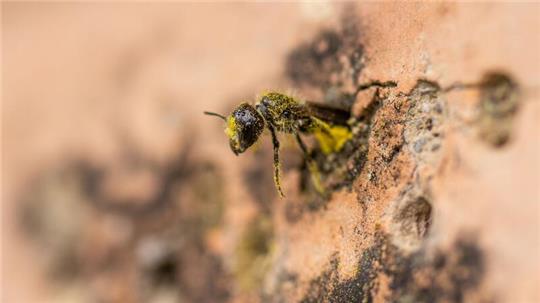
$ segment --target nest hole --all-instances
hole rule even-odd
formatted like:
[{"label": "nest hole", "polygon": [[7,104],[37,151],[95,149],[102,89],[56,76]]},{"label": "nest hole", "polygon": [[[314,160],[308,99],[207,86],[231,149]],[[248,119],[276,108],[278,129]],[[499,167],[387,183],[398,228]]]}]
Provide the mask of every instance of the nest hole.
[{"label": "nest hole", "polygon": [[413,249],[418,248],[423,241],[428,236],[432,222],[432,218],[433,212],[432,205],[428,198],[423,196],[419,196],[409,200],[401,207],[397,211],[393,219],[393,228],[397,245],[406,249]]}]

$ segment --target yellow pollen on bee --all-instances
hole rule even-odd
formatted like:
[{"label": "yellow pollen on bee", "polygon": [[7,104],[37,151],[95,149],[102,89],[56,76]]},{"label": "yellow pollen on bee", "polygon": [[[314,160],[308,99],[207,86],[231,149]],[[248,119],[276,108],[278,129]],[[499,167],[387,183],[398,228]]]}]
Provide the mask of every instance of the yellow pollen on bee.
[{"label": "yellow pollen on bee", "polygon": [[317,127],[314,132],[316,138],[320,145],[322,152],[327,155],[331,153],[338,152],[342,149],[346,142],[352,138],[352,134],[350,130],[346,127],[337,125],[332,126],[318,119],[316,119]]},{"label": "yellow pollen on bee", "polygon": [[227,126],[225,130],[226,135],[230,138],[234,138],[236,135],[236,131],[237,125],[236,120],[233,116],[229,116],[227,119]]}]

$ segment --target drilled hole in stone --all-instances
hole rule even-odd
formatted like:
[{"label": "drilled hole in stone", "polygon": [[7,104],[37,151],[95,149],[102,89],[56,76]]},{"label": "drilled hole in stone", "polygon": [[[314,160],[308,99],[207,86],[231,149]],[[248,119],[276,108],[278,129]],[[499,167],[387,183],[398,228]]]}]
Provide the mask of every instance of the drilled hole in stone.
[{"label": "drilled hole in stone", "polygon": [[496,72],[491,72],[484,76],[481,86],[481,91],[479,107],[480,111],[478,122],[479,132],[478,134],[481,140],[496,148],[504,146],[510,141],[514,125],[515,115],[519,108],[519,95],[518,86],[514,80],[508,75]]},{"label": "drilled hole in stone", "polygon": [[417,196],[404,203],[402,207],[398,208],[393,219],[393,226],[396,242],[400,247],[407,249],[415,249],[421,244],[424,238],[428,235],[430,227],[432,223],[432,206],[429,200],[423,196]]}]

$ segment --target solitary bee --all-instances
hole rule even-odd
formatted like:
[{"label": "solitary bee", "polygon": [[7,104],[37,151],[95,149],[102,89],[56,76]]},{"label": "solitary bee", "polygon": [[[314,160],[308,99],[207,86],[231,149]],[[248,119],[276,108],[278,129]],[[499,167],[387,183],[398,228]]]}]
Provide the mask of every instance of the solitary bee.
[{"label": "solitary bee", "polygon": [[316,189],[322,192],[324,191],[318,180],[318,169],[300,135],[301,134],[313,134],[319,142],[322,152],[328,154],[339,151],[352,135],[346,123],[350,116],[349,111],[336,109],[317,104],[307,102],[303,103],[291,96],[276,92],[263,93],[254,106],[248,103],[242,103],[227,116],[212,112],[204,112],[205,114],[219,117],[226,122],[225,132],[229,139],[230,147],[234,154],[238,155],[244,152],[257,141],[265,128],[269,130],[272,138],[273,148],[274,179],[276,188],[281,197],[284,197],[280,182],[280,170],[279,151],[280,143],[277,136],[277,132],[285,133],[294,135],[303,153],[312,177]]}]

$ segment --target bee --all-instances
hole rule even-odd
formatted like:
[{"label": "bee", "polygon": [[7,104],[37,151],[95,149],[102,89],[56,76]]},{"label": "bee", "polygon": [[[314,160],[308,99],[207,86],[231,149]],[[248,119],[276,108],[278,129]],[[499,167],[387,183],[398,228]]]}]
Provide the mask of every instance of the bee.
[{"label": "bee", "polygon": [[230,115],[226,116],[213,112],[204,111],[204,114],[218,117],[226,122],[225,132],[229,140],[230,147],[235,156],[243,153],[257,141],[266,128],[270,133],[273,146],[273,154],[274,180],[276,188],[280,196],[284,197],[280,181],[280,163],[279,154],[280,144],[277,133],[290,134],[294,136],[303,154],[308,167],[311,173],[313,182],[318,191],[325,192],[319,180],[317,167],[306,145],[303,141],[301,135],[313,134],[318,141],[322,152],[328,154],[340,151],[344,144],[353,136],[347,123],[350,117],[350,112],[345,110],[337,109],[319,104],[301,101],[291,96],[277,92],[268,92],[261,95],[254,105],[244,102],[234,109]]}]

